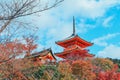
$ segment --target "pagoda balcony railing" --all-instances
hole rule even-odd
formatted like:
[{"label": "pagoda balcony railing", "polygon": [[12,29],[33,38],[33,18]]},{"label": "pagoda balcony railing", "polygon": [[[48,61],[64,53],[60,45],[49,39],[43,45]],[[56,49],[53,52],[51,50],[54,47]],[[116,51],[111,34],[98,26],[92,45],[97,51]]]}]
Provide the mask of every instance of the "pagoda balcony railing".
[{"label": "pagoda balcony railing", "polygon": [[71,45],[73,46],[69,46],[69,47],[64,49],[64,51],[73,50],[71,49],[79,48],[81,50],[85,50],[85,48],[80,48],[82,47],[75,45]]}]

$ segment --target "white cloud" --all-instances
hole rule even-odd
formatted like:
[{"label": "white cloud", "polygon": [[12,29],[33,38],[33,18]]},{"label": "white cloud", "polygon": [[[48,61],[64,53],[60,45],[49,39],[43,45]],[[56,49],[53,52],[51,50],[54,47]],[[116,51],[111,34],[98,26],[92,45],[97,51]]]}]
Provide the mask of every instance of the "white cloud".
[{"label": "white cloud", "polygon": [[[33,17],[33,19],[34,23],[39,25],[40,28],[51,27],[59,26],[62,22],[64,22],[68,23],[70,20],[72,16],[82,17],[91,18],[93,19],[96,18],[104,16],[104,15],[107,11],[109,9],[114,6],[118,4],[120,4],[120,0],[98,0],[100,1],[92,0],[66,0],[64,1],[60,4],[61,5],[50,10],[43,13],[42,12],[40,17],[36,16],[38,17]],[[109,21],[109,20],[105,22],[105,23]]]},{"label": "white cloud", "polygon": [[68,17],[72,15],[72,16],[75,15],[76,15],[89,18],[94,18],[92,19],[99,17],[104,16],[104,15],[108,9],[118,4],[120,4],[120,0],[98,0],[100,1],[92,0],[65,0],[63,3],[62,8],[61,6],[59,10],[56,11],[64,13],[62,14],[60,13],[59,15],[63,15],[65,18],[67,16]]},{"label": "white cloud", "polygon": [[120,33],[114,33],[112,34],[108,34],[104,36],[94,39],[95,40],[91,41],[97,45],[102,46],[108,46],[108,43],[105,41],[111,39],[119,35],[120,35]]},{"label": "white cloud", "polygon": [[85,20],[84,19],[80,19],[80,24],[79,22],[76,26],[77,33],[85,33],[86,32],[90,29],[96,28],[95,27],[95,25],[91,24],[85,23]]},{"label": "white cloud", "polygon": [[[58,36],[57,34],[61,35],[65,37],[67,35],[63,35],[63,33],[66,34],[66,33],[68,34],[67,30],[68,31],[71,31],[72,23],[72,16],[76,15],[78,19],[78,16],[82,17],[93,18],[97,18],[101,16],[104,16],[104,14],[109,8],[114,6],[120,3],[120,0],[98,0],[100,1],[92,0],[67,0],[63,1],[60,5],[60,6],[57,7],[47,11],[46,10],[43,14],[42,12],[40,17],[37,16],[36,18],[35,15],[32,19],[33,22],[34,20],[34,24],[38,27],[39,27],[41,32],[47,29],[51,30],[48,32],[52,31],[51,34],[53,31],[54,35],[53,33],[54,36],[56,33],[56,36],[54,37]],[[79,33],[86,32],[89,28],[93,28],[95,26],[88,24],[87,24],[83,22],[79,23],[81,24],[78,24],[77,28]],[[60,31],[59,32],[55,31],[55,29],[62,30]],[[108,20],[107,20],[106,23],[110,21]],[[66,30],[64,27],[66,27],[67,26]],[[40,36],[42,36],[41,34]]]},{"label": "white cloud", "polygon": [[97,56],[99,57],[103,57],[116,58],[120,59],[120,46],[112,45],[112,44],[106,47],[106,48],[101,51],[98,52]]},{"label": "white cloud", "polygon": [[105,27],[109,27],[110,26],[110,22],[114,17],[115,16],[110,16],[106,18],[103,22],[103,26]]}]

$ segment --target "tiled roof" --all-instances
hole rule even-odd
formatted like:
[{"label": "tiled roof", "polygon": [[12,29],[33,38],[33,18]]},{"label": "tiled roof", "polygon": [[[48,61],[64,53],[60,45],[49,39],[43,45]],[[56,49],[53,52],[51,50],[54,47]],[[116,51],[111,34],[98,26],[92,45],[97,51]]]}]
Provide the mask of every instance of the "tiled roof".
[{"label": "tiled roof", "polygon": [[46,49],[42,51],[34,53],[29,56],[29,58],[36,57],[41,57],[45,56],[50,53],[51,53],[51,54],[55,60],[56,60],[56,59],[53,54],[51,48],[47,49]]}]

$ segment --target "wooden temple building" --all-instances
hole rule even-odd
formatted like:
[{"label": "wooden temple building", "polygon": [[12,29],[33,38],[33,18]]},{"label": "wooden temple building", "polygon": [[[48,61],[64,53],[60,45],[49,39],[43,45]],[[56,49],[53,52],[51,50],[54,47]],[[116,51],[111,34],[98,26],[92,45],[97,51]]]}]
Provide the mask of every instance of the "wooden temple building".
[{"label": "wooden temple building", "polygon": [[86,48],[93,45],[93,43],[87,41],[79,37],[75,32],[75,20],[73,16],[73,34],[67,38],[63,40],[59,41],[56,42],[56,44],[64,48],[63,52],[58,53],[54,54],[58,57],[65,59],[71,59],[69,60],[77,59],[81,59],[93,57],[93,55],[88,53],[88,50]]},{"label": "wooden temple building", "polygon": [[39,52],[34,53],[28,56],[27,57],[31,59],[35,64],[38,64],[41,63],[39,64],[44,63],[42,64],[49,62],[55,62],[56,60],[56,58],[55,58],[51,49],[51,48],[47,49],[46,49]]}]

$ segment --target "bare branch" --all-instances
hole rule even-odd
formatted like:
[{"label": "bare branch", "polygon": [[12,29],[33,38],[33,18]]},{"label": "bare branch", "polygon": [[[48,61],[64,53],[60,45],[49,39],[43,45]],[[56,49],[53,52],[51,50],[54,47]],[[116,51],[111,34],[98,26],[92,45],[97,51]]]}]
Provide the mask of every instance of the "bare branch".
[{"label": "bare branch", "polygon": [[17,18],[26,16],[42,12],[50,9],[55,7],[60,3],[65,0],[55,0],[53,4],[49,5],[48,4],[44,4],[42,6],[39,4],[43,4],[40,2],[40,0],[18,0],[20,1],[16,0],[10,0],[10,2],[6,2],[0,3],[0,12],[1,10],[0,17],[0,21],[4,21],[2,20],[7,21],[1,26],[0,31],[0,33],[4,31],[2,30],[5,30],[8,25],[15,19]]}]

